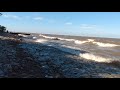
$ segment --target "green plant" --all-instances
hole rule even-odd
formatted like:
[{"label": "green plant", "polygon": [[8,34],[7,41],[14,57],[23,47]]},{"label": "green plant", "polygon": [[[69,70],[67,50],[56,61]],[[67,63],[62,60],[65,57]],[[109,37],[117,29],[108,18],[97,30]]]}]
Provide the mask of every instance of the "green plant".
[{"label": "green plant", "polygon": [[[0,26],[0,32],[7,32],[8,34],[8,30],[6,30],[6,27],[1,25]],[[2,14],[3,13],[0,13],[0,17]]]},{"label": "green plant", "polygon": [[6,27],[0,25],[0,32],[6,32]]}]

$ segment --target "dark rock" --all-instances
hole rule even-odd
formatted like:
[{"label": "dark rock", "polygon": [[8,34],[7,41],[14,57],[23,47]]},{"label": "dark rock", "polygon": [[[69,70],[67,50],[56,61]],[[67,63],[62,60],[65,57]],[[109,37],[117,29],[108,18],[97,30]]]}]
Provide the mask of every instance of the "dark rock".
[{"label": "dark rock", "polygon": [[0,77],[5,75],[4,74],[4,73],[1,69],[0,71]]},{"label": "dark rock", "polygon": [[26,57],[27,60],[34,60],[30,57]]},{"label": "dark rock", "polygon": [[58,38],[54,38],[51,40],[61,40]]}]

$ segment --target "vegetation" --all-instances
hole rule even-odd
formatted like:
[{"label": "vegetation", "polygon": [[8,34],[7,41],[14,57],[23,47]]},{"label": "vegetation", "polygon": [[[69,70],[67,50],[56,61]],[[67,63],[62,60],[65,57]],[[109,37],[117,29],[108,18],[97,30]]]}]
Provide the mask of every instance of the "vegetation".
[{"label": "vegetation", "polygon": [[0,25],[0,32],[6,32],[6,27],[4,26]]},{"label": "vegetation", "polygon": [[[0,32],[7,32],[8,34],[8,30],[6,30],[6,27],[1,25],[0,26]],[[0,17],[2,14],[3,13],[0,13]]]}]

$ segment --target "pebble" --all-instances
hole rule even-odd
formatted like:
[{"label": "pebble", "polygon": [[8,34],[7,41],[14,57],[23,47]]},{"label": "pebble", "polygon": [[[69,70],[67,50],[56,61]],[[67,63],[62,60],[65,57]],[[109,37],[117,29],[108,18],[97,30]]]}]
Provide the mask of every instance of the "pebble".
[{"label": "pebble", "polygon": [[44,77],[49,78],[53,78],[53,76],[49,76],[47,75]]},{"label": "pebble", "polygon": [[0,72],[0,77],[4,76],[4,73],[1,69]]}]

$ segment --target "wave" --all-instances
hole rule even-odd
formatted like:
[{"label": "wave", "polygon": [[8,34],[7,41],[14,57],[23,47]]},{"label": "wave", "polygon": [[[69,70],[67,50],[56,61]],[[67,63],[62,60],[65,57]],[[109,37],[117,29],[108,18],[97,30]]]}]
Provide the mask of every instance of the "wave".
[{"label": "wave", "polygon": [[73,39],[68,39],[56,37],[54,37],[46,36],[41,34],[38,36],[41,36],[47,39],[53,39],[54,40],[55,39],[67,41],[76,41]]},{"label": "wave", "polygon": [[119,46],[119,45],[107,43],[97,42],[93,42],[96,40],[92,39],[87,39],[87,41],[82,41],[74,39],[68,39],[55,37],[51,37],[40,34],[39,36],[41,36],[45,38],[54,40],[58,40],[71,41],[75,43],[76,44],[84,44],[88,42],[88,43],[91,42],[94,44],[95,44],[101,47],[114,47]]},{"label": "wave", "polygon": [[83,41],[77,40],[74,41],[76,45],[77,44],[83,44],[89,42],[93,42],[95,40],[93,39],[87,39],[87,41]]},{"label": "wave", "polygon": [[83,44],[89,41],[83,41],[75,40],[74,43],[77,44]]},{"label": "wave", "polygon": [[27,37],[29,37],[27,35],[19,34],[18,35],[18,36]]},{"label": "wave", "polygon": [[91,53],[84,53],[80,52],[83,51],[79,49],[81,48],[72,47],[72,46],[63,45],[55,44],[43,39],[39,39],[35,41],[38,42],[48,46],[51,46],[60,50],[66,52],[79,56],[85,59],[94,61],[99,62],[109,62],[107,63],[111,62],[112,59],[108,58],[100,57],[102,56],[95,55]]},{"label": "wave", "polygon": [[90,60],[92,60],[98,62],[106,62],[110,63],[112,60],[109,58],[103,58],[103,57],[92,54],[88,53],[84,53],[86,54],[80,54],[80,57]]},{"label": "wave", "polygon": [[36,39],[38,37],[33,37],[33,39]]},{"label": "wave", "polygon": [[59,38],[60,40],[69,41],[75,41],[75,39],[71,39]]},{"label": "wave", "polygon": [[97,55],[90,53],[82,53],[80,49],[80,48],[73,47],[64,45],[61,45],[63,46],[59,48],[58,46],[57,48],[65,52],[67,52],[73,54],[74,54],[88,60],[96,61],[97,62],[105,62],[109,63],[113,60],[110,58],[105,58],[98,55]]},{"label": "wave", "polygon": [[48,41],[49,40],[42,39],[38,39],[34,42],[43,43],[44,43]]},{"label": "wave", "polygon": [[119,46],[119,45],[107,43],[96,42],[92,42],[95,44],[101,47],[114,47]]},{"label": "wave", "polygon": [[88,39],[87,38],[88,42],[93,42],[95,40],[93,39]]},{"label": "wave", "polygon": [[41,36],[47,39],[58,40],[60,39],[57,37],[51,37],[39,34],[41,35],[38,36]]},{"label": "wave", "polygon": [[[82,58],[89,60],[90,60],[98,62],[108,62],[108,63],[112,61],[113,59],[114,58],[106,57],[108,58],[100,56],[97,54],[91,53],[91,52],[89,53],[87,52],[84,53],[80,52],[85,50],[82,50],[79,48],[66,45],[61,45],[60,43],[56,43],[53,41],[52,41],[45,39],[36,39],[35,42],[44,44],[45,45],[53,47],[65,52],[67,52],[81,57]],[[73,41],[74,41],[75,44],[83,44],[87,42],[92,42],[92,43],[102,47],[110,47],[119,46],[115,44],[105,43],[98,42],[94,42],[94,39],[88,39],[85,41],[81,41],[73,39],[69,39],[59,38],[60,40]],[[51,38],[52,37],[46,36],[43,37]],[[54,38],[56,38],[55,36]]]}]

